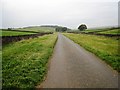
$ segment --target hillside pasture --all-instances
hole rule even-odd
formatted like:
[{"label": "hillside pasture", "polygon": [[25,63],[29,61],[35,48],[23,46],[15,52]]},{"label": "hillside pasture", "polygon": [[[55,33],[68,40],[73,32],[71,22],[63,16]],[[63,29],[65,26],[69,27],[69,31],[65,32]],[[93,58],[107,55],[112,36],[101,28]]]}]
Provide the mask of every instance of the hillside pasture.
[{"label": "hillside pasture", "polygon": [[[30,27],[20,28],[16,28],[15,30],[28,31],[41,32],[55,32],[55,28],[49,27],[45,27],[35,26],[37,27],[33,26],[35,27]],[[13,28],[13,30],[14,30],[14,29]]]},{"label": "hillside pasture", "polygon": [[35,34],[37,33],[25,32],[13,31],[1,30],[0,29],[0,34],[1,32],[0,36],[14,36],[27,35]]}]

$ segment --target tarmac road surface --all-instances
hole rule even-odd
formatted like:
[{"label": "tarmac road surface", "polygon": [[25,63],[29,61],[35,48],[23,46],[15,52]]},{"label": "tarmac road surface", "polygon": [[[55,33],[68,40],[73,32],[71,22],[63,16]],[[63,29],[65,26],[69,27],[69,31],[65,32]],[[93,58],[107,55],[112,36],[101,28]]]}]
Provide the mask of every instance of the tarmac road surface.
[{"label": "tarmac road surface", "polygon": [[52,58],[51,57],[48,73],[46,79],[41,85],[37,86],[39,89],[39,87],[44,88],[118,88],[118,73],[115,71],[109,66],[104,62],[98,58],[98,57],[91,53],[87,51],[83,48],[66,37],[59,33],[58,36],[58,40],[54,49],[54,52]]}]

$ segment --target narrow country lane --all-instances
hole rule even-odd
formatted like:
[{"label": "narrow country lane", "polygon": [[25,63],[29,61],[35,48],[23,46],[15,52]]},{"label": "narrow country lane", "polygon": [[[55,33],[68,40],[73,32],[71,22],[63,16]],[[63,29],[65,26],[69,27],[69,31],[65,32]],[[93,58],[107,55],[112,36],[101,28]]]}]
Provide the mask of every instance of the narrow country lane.
[{"label": "narrow country lane", "polygon": [[55,47],[53,55],[50,61],[50,68],[49,68],[46,80],[39,86],[37,87],[48,88],[117,88],[118,86],[118,73],[110,68],[110,67],[96,56],[93,54],[87,51],[83,48],[76,44],[72,41],[66,37],[59,33],[58,36],[58,40]]}]

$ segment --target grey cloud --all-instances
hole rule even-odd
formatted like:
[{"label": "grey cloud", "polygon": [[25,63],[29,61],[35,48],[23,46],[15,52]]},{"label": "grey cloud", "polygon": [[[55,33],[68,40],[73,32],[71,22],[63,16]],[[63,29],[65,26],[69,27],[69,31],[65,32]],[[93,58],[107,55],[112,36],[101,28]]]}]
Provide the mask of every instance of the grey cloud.
[{"label": "grey cloud", "polygon": [[2,21],[3,25],[4,28],[13,27],[20,27],[32,25],[52,24],[57,24],[67,26],[71,28],[76,28],[80,23],[84,23],[88,25],[89,28],[93,27],[110,26],[116,26],[118,21],[118,15],[117,8],[118,10],[117,4],[117,0],[113,1],[115,2],[110,1],[106,1],[106,2],[99,0],[96,1],[102,1],[100,2],[93,2],[95,1],[89,2],[82,2],[82,0],[4,0],[3,5],[3,13],[2,11],[3,18],[2,16],[3,22]]}]

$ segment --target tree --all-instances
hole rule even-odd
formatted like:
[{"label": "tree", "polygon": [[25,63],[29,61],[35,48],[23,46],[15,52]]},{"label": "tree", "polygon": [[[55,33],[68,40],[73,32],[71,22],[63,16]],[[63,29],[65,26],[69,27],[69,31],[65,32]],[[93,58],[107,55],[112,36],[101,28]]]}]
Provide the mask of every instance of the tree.
[{"label": "tree", "polygon": [[57,32],[63,32],[67,31],[67,27],[58,27],[54,30]]},{"label": "tree", "polygon": [[63,32],[67,31],[67,27],[63,27],[62,30]]},{"label": "tree", "polygon": [[85,24],[81,24],[78,28],[81,32],[82,31],[88,28],[87,27]]},{"label": "tree", "polygon": [[12,28],[8,28],[8,30],[12,30]]}]

